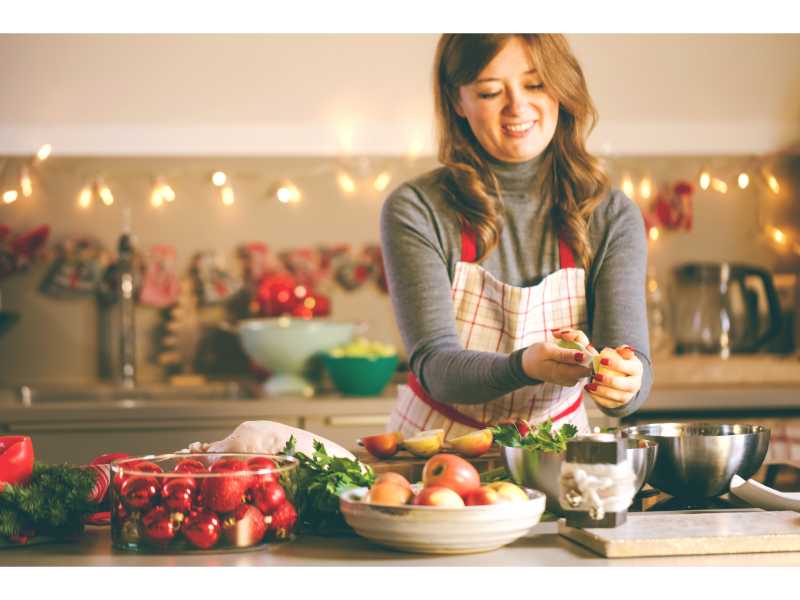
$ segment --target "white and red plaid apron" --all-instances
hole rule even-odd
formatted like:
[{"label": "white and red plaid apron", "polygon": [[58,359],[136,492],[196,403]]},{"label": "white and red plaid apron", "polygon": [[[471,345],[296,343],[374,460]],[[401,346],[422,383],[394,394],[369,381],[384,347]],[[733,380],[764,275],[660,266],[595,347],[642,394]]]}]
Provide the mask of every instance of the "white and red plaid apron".
[{"label": "white and red plaid apron", "polygon": [[[453,300],[460,340],[466,350],[509,353],[537,342],[555,341],[550,330],[565,327],[584,329],[587,323],[584,269],[575,267],[574,253],[564,237],[559,234],[560,269],[544,278],[538,285],[525,288],[510,286],[499,281],[476,263],[476,235],[467,222],[462,218],[462,256],[456,267],[452,288]],[[412,374],[407,385],[398,385],[398,398],[387,426],[386,432],[400,431],[408,438],[423,430],[443,428],[447,439],[452,439],[506,420],[522,418],[533,424],[543,422],[552,417],[555,431],[567,423],[574,424],[580,433],[588,431],[588,420],[582,400],[583,381],[571,388],[549,383],[523,387],[485,404],[475,405],[444,404],[433,399],[422,387]]]}]

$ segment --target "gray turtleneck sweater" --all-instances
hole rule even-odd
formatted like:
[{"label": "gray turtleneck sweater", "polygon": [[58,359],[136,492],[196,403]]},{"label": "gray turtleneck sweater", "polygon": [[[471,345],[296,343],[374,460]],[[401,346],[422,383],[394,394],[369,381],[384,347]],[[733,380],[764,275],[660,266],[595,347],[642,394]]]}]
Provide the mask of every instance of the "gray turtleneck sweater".
[{"label": "gray turtleneck sweater", "polygon": [[[414,376],[434,399],[449,404],[483,404],[522,387],[542,383],[527,376],[522,367],[522,348],[509,354],[464,350],[459,341],[452,300],[451,287],[456,265],[461,259],[461,228],[458,213],[445,199],[444,184],[448,171],[442,167],[404,183],[389,195],[381,213],[381,236],[387,279],[396,317]],[[643,220],[637,206],[619,190],[614,188],[595,210],[590,227],[590,238],[595,258],[586,278],[588,327],[585,332],[596,348],[631,345],[644,368],[640,392],[630,401],[616,409],[599,408],[615,418],[633,413],[648,395],[653,379],[645,302],[646,238]],[[511,286],[526,287],[537,285],[545,276],[559,270],[558,234],[552,222],[544,218],[545,208],[535,190],[540,156],[524,163],[505,163],[485,155],[500,184],[500,195],[506,207],[506,222],[497,247],[482,265],[493,277]]]}]

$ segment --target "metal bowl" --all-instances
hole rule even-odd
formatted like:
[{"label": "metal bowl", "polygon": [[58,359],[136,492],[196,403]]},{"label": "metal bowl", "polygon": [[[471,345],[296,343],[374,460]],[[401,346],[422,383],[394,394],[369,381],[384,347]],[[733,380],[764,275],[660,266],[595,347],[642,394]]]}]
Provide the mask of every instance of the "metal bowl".
[{"label": "metal bowl", "polygon": [[756,472],[764,461],[769,446],[770,429],[763,426],[727,424],[693,423],[662,423],[632,426],[620,430],[623,437],[656,441],[659,447],[658,456],[649,483],[653,487],[672,496],[701,498],[712,497],[728,492],[731,480],[735,473],[746,480]]},{"label": "metal bowl", "polygon": [[[546,510],[560,515],[564,513],[558,501],[560,490],[558,481],[562,464],[566,458],[566,453],[544,452],[522,448],[512,448],[501,446],[500,450],[503,461],[512,481],[518,485],[542,491],[546,496]],[[645,447],[639,447],[639,440],[628,439],[627,459],[631,461],[636,478],[636,488],[637,494],[648,481],[655,465],[658,448],[658,443],[645,440]]]}]

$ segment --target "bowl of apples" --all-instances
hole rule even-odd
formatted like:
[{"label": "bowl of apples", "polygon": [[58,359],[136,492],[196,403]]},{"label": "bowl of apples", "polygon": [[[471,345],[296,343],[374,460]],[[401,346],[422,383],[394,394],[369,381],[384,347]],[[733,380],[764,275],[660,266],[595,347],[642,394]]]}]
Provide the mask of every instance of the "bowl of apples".
[{"label": "bowl of apples", "polygon": [[370,342],[363,338],[358,338],[354,342],[341,346],[336,346],[323,355],[324,364],[334,384],[343,394],[361,396],[378,396],[390,380],[397,367],[399,358],[397,350],[394,346],[377,342]]},{"label": "bowl of apples", "polygon": [[545,508],[545,495],[537,491],[520,487],[508,482],[497,482],[482,485],[476,469],[466,459],[450,454],[437,454],[427,461],[423,471],[422,484],[412,484],[397,473],[380,474],[372,488],[356,488],[343,493],[340,498],[340,508],[346,521],[359,535],[387,548],[400,551],[431,554],[464,554],[491,551],[507,545],[527,534],[540,520]]}]

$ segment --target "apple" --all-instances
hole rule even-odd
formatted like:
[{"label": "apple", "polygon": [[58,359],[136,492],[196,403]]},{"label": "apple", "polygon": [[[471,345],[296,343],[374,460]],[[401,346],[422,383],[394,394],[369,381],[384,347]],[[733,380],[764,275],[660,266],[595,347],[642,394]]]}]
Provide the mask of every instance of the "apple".
[{"label": "apple", "polygon": [[530,427],[521,419],[516,422],[516,427],[520,435],[525,439],[530,431]]},{"label": "apple", "polygon": [[506,497],[489,488],[481,487],[469,491],[464,497],[464,502],[466,506],[488,505],[508,503],[510,501]]},{"label": "apple", "polygon": [[407,504],[413,493],[411,489],[400,484],[389,481],[375,484],[366,494],[363,501],[368,503],[387,504],[396,505]]},{"label": "apple", "polygon": [[478,457],[488,451],[492,444],[493,440],[492,432],[488,429],[484,429],[450,440],[452,448],[464,457]]},{"label": "apple", "polygon": [[379,483],[388,482],[394,483],[408,488],[412,490],[410,482],[406,478],[401,475],[397,473],[391,472],[388,472],[381,474],[377,477],[374,485],[378,485]]},{"label": "apple", "polygon": [[440,429],[435,429],[422,431],[416,434],[416,437],[431,435],[436,434],[439,438],[441,444],[444,444],[445,438],[445,433],[444,429],[438,428]]},{"label": "apple", "polygon": [[412,500],[412,505],[423,506],[429,506],[448,507],[455,508],[464,506],[464,502],[458,494],[449,488],[439,486],[427,487],[418,493]]},{"label": "apple", "polygon": [[494,491],[501,496],[503,496],[510,502],[521,502],[526,501],[529,499],[526,493],[519,487],[509,482],[494,482],[487,485],[484,487]]},{"label": "apple", "polygon": [[438,453],[442,445],[440,438],[437,434],[429,434],[431,435],[419,436],[405,440],[404,445],[409,452],[415,456],[420,457],[429,457]]},{"label": "apple", "polygon": [[595,372],[599,374],[608,374],[614,376],[620,376],[625,377],[625,374],[611,369],[607,366],[601,365],[601,360],[605,358],[613,359],[614,358],[623,358],[612,348],[604,348],[599,355],[593,357]]},{"label": "apple", "polygon": [[388,458],[394,456],[397,452],[399,447],[395,433],[386,433],[381,435],[370,436],[362,438],[362,442],[366,451],[379,458]]},{"label": "apple", "polygon": [[403,435],[402,431],[395,431],[397,432],[393,432],[397,440],[398,445],[402,445],[404,441]]},{"label": "apple", "polygon": [[423,469],[422,479],[424,488],[435,487],[445,487],[450,489],[462,496],[472,489],[480,487],[480,479],[477,470],[467,461],[461,457],[450,454],[439,454],[428,460]]}]

